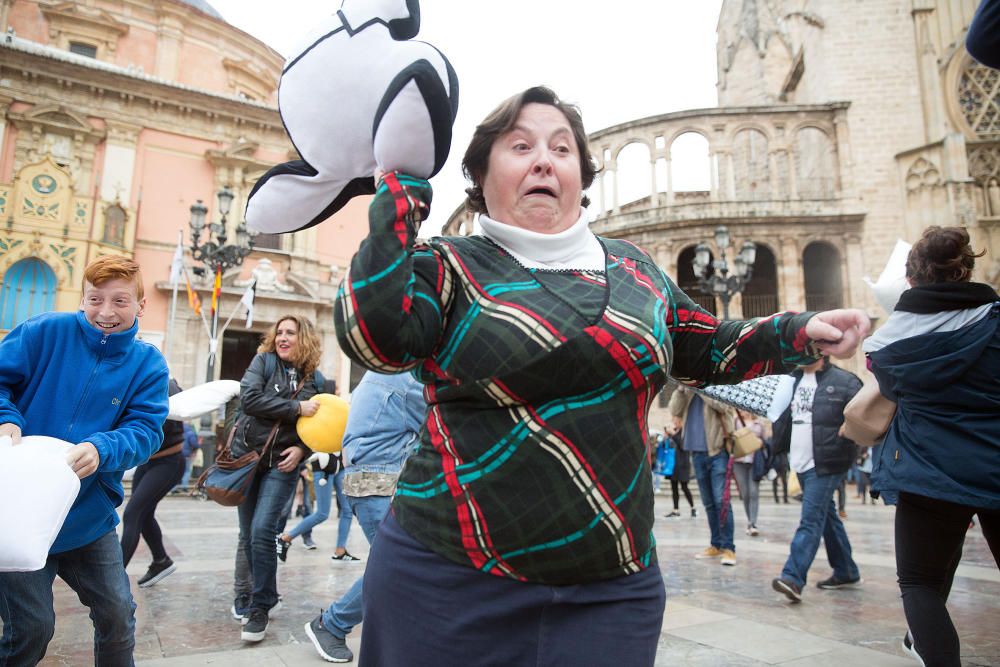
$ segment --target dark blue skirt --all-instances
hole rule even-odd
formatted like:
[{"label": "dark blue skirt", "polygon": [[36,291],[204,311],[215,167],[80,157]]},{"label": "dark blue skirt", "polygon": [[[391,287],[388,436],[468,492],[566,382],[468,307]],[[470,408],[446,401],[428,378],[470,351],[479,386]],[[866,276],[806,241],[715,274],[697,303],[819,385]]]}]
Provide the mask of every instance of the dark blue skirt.
[{"label": "dark blue skirt", "polygon": [[491,575],[450,561],[426,548],[403,530],[390,513],[377,531],[364,578],[364,620],[359,665],[371,667],[411,667],[451,665],[475,666],[496,665],[627,665],[631,667],[653,665],[661,629],[666,593],[658,565],[636,574],[589,584],[558,586],[524,583]]}]

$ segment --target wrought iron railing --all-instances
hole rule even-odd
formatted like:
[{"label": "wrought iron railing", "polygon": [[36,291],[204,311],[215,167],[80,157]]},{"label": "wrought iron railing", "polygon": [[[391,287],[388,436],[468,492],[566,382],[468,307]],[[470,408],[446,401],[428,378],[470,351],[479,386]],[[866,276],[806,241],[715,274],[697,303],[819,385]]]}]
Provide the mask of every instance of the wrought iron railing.
[{"label": "wrought iron railing", "polygon": [[806,310],[813,311],[821,311],[835,309],[843,307],[843,299],[841,293],[806,293]]},{"label": "wrought iron railing", "polygon": [[775,313],[779,310],[777,295],[773,294],[752,295],[742,294],[742,310],[744,318],[766,317]]}]

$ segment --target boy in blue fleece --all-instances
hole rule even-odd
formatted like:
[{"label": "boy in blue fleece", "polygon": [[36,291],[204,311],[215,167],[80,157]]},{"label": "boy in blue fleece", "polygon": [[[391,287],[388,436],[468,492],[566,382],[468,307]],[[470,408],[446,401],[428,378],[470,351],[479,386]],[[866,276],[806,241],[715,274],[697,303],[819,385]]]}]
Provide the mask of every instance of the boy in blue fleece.
[{"label": "boy in blue fleece", "polygon": [[146,461],[159,446],[167,411],[168,369],[158,349],[135,338],[145,302],[139,264],[127,258],[102,255],[85,268],[81,309],[75,313],[47,313],[31,318],[11,331],[0,344],[0,436],[10,435],[16,445],[23,435],[45,435],[75,443],[66,460],[81,480],[80,491],[50,551],[43,570],[0,573],[0,616],[4,622],[0,651],[0,665],[33,665],[42,659],[54,631],[52,584],[58,574],[90,609],[95,628],[95,663],[102,665],[133,665],[134,604],[115,531],[118,519],[115,509],[123,500],[122,478],[124,471]]}]

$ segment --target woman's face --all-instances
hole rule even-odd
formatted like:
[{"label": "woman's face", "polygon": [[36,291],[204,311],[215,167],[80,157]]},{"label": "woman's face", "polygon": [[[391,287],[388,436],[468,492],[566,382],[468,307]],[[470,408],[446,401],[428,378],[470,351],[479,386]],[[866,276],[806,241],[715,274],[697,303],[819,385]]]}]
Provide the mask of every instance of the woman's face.
[{"label": "woman's face", "polygon": [[293,362],[298,343],[298,330],[297,323],[293,320],[287,319],[278,322],[275,338],[275,349],[278,356],[282,361]]},{"label": "woman's face", "polygon": [[523,107],[512,130],[496,139],[491,148],[487,170],[482,187],[489,216],[497,221],[539,233],[557,233],[568,229],[579,219],[582,190],[581,179],[580,154],[570,125],[563,113],[553,106],[537,103],[529,103]]}]

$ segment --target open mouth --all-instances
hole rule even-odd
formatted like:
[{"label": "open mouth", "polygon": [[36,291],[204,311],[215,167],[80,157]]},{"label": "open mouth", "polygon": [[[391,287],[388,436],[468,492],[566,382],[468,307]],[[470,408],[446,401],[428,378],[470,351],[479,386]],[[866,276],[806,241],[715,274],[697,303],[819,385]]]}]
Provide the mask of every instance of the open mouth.
[{"label": "open mouth", "polygon": [[113,329],[118,326],[118,323],[106,323],[96,322],[97,326],[101,328],[107,330]]},{"label": "open mouth", "polygon": [[531,189],[527,191],[526,196],[535,195],[540,195],[552,197],[556,197],[554,190],[543,186],[539,186]]}]

